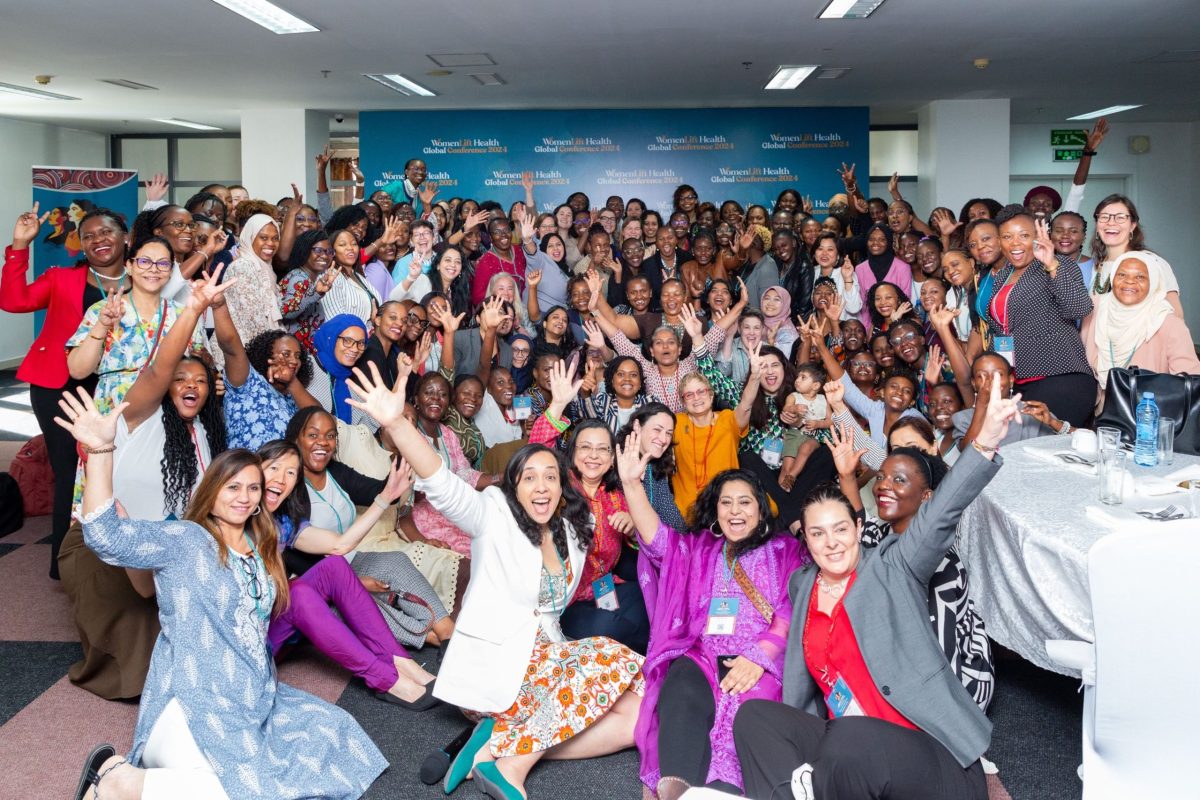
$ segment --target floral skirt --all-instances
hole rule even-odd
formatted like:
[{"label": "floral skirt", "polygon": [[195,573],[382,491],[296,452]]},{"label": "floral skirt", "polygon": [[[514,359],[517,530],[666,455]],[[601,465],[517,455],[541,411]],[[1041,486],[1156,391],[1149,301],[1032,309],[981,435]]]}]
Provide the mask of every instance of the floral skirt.
[{"label": "floral skirt", "polygon": [[644,658],[626,646],[605,637],[553,642],[539,632],[522,686],[512,707],[494,716],[495,724],[489,744],[492,755],[497,758],[538,752],[560,744],[591,726],[611,708],[626,690],[631,689],[641,696],[646,689],[642,670]]}]

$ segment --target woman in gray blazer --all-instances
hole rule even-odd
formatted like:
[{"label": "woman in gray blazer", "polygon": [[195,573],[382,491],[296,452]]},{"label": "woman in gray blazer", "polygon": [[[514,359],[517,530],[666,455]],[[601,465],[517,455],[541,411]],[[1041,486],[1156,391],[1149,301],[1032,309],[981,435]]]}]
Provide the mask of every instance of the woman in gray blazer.
[{"label": "woman in gray blazer", "polygon": [[759,800],[796,797],[811,800],[849,800],[857,798],[985,800],[987,791],[979,759],[990,742],[991,724],[957,679],[929,624],[926,586],[952,543],[961,513],[993,477],[1002,462],[995,452],[1011,421],[1018,418],[1017,398],[1002,399],[995,381],[981,432],[934,493],[917,473],[909,481],[890,480],[893,493],[917,493],[923,503],[903,536],[890,535],[874,549],[860,548],[861,527],[847,498],[834,486],[815,490],[806,502],[803,515],[804,533],[814,564],[792,574],[789,590],[794,607],[784,671],[783,703],[752,701],[743,704],[734,723],[734,736],[747,796]]}]

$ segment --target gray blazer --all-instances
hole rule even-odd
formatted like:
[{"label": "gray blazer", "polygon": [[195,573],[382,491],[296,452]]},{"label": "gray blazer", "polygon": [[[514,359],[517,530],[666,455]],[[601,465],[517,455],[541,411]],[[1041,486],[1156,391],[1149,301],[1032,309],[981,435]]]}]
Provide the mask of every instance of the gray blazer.
[{"label": "gray blazer", "polygon": [[[890,534],[876,549],[862,549],[854,587],[842,600],[866,664],[881,695],[908,720],[940,742],[965,769],[979,759],[990,743],[992,725],[963,687],[946,658],[929,623],[928,582],[953,542],[960,515],[998,471],[1001,461],[998,453],[991,462],[971,447],[964,452],[933,495],[921,508],[903,535]],[[785,658],[783,702],[821,717],[828,716],[823,695],[805,665],[802,641],[810,597],[818,569],[812,564],[792,574],[788,588],[795,609]]]}]

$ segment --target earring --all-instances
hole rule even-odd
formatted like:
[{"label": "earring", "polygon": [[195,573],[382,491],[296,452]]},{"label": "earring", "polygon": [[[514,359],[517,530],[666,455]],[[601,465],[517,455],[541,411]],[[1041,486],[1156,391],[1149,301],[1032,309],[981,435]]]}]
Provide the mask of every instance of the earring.
[{"label": "earring", "polygon": [[251,516],[254,516],[259,514],[261,510],[261,506],[255,507],[255,510],[253,511]]}]

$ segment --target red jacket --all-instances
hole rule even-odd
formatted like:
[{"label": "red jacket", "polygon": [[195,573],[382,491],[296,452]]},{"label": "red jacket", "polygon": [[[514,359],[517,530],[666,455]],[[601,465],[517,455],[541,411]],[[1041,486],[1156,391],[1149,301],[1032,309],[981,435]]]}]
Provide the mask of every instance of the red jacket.
[{"label": "red jacket", "polygon": [[55,389],[65,386],[69,378],[67,363],[66,341],[76,332],[84,314],[83,299],[88,273],[87,267],[57,267],[49,269],[29,284],[27,277],[30,249],[14,250],[10,246],[5,248],[5,257],[0,284],[0,310],[11,313],[26,313],[41,310],[47,311],[43,326],[16,374],[18,379],[41,387]]}]

